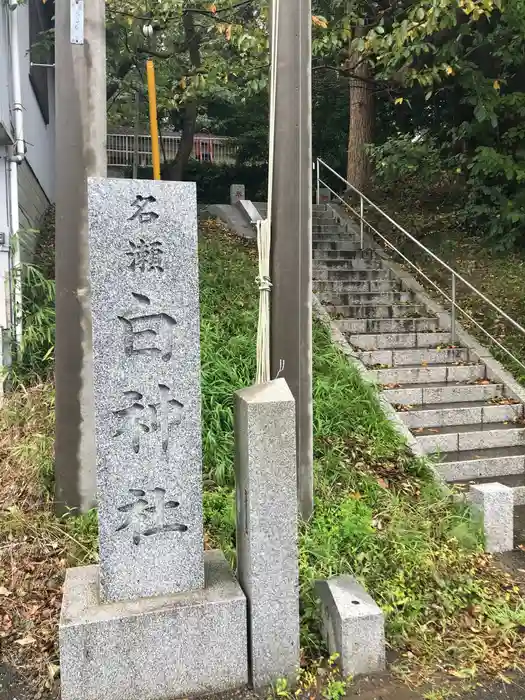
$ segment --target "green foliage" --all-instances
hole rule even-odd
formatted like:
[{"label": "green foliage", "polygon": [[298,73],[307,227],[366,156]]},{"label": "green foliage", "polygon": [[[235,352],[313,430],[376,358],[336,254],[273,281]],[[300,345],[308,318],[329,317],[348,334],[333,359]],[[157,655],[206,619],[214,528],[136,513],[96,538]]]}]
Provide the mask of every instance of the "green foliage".
[{"label": "green foliage", "polygon": [[14,348],[12,365],[9,371],[9,378],[12,384],[30,384],[50,378],[53,372],[56,316],[55,311],[55,285],[54,280],[48,279],[39,267],[27,263],[21,265],[19,270],[15,272],[15,284],[22,284],[22,338],[19,348]]},{"label": "green foliage", "polygon": [[[222,164],[203,162],[193,159],[189,161],[184,176],[185,181],[194,181],[197,185],[197,197],[200,204],[207,204],[230,203],[230,184],[239,183],[245,185],[247,198],[256,201],[265,201],[267,196],[267,185],[268,169],[267,164],[258,165],[228,164]],[[139,179],[152,179],[152,168],[140,168],[138,174]],[[171,164],[165,164],[165,169],[169,170]]]},{"label": "green foliage", "polygon": [[[178,121],[188,105],[196,103],[202,108],[213,100],[225,102],[265,91],[268,84],[267,60],[268,40],[265,24],[259,16],[258,3],[241,5],[234,0],[226,0],[216,5],[206,0],[163,0],[152,6],[141,0],[111,1],[107,4],[108,61],[109,83],[115,94],[116,105],[112,119],[114,123],[132,123],[132,105],[135,91],[145,92],[144,74],[137,66],[147,56],[155,57],[159,115],[163,123],[178,127]],[[144,33],[144,26],[154,27],[153,38],[147,39]],[[147,102],[143,100],[143,123],[147,123]],[[263,3],[262,12],[267,11]]]},{"label": "green foliage", "polygon": [[[314,400],[315,512],[310,522],[300,527],[300,572],[302,643],[313,659],[322,653],[317,606],[312,589],[315,580],[343,573],[354,573],[386,612],[388,640],[397,651],[410,651],[412,664],[484,664],[496,640],[519,640],[519,630],[525,616],[518,597],[510,599],[495,575],[486,575],[479,524],[465,507],[456,506],[434,483],[426,465],[411,456],[379,406],[375,387],[367,384],[331,342],[327,331],[317,323],[314,328]],[[200,247],[201,271],[205,480],[205,523],[210,544],[224,546],[233,561],[234,526],[233,461],[233,392],[253,381],[255,366],[255,340],[257,304],[256,263],[253,253],[214,224],[206,223]],[[324,698],[338,699],[344,688],[335,683],[326,684]],[[280,684],[274,693],[287,698],[292,692],[287,684]],[[475,633],[466,611],[478,610]]]},{"label": "green foliage", "polygon": [[367,148],[373,164],[377,182],[382,186],[390,187],[399,186],[400,181],[406,182],[419,183],[421,187],[428,188],[438,183],[443,178],[443,165],[439,150],[433,139],[421,134],[415,137],[411,134],[405,133],[390,138],[380,145],[372,145]]}]

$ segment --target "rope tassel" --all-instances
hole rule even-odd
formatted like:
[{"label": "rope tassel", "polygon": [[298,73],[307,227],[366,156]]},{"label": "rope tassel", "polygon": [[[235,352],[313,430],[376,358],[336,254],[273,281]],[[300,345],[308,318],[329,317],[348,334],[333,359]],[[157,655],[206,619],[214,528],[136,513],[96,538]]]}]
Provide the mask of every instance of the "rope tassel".
[{"label": "rope tassel", "polygon": [[259,302],[259,314],[257,340],[257,368],[256,383],[261,384],[270,381],[270,295],[272,286],[269,275],[270,269],[270,258],[271,236],[270,222],[266,219],[257,222],[257,239],[259,254],[259,275],[257,279],[260,291]]},{"label": "rope tassel", "polygon": [[274,156],[275,136],[276,91],[277,83],[277,58],[279,27],[279,0],[274,0],[274,4],[271,19],[271,55],[270,78],[270,108],[269,131],[269,158],[267,219],[257,221],[257,238],[259,257],[259,275],[257,279],[259,286],[259,314],[257,338],[257,367],[256,384],[269,382],[271,378],[270,355],[270,297],[272,285],[270,277],[271,221],[273,193]]}]

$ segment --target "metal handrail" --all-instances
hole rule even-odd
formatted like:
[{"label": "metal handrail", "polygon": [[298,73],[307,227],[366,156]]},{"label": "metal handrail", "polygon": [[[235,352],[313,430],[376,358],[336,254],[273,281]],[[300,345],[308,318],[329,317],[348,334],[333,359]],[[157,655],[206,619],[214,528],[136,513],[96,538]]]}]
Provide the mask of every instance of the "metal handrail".
[{"label": "metal handrail", "polygon": [[[457,303],[456,294],[456,286],[458,280],[466,286],[525,336],[525,328],[511,317],[471,283],[401,226],[385,212],[320,158],[317,158],[316,171],[317,182],[316,193],[316,202],[320,205],[320,191],[321,185],[331,192],[348,209],[357,217],[360,223],[360,238],[361,250],[364,246],[364,229],[365,225],[383,240],[388,247],[394,251],[419,274],[437,290],[445,299],[451,303],[451,342],[455,344],[456,336],[456,308],[475,325],[515,362],[525,369],[525,364],[515,356],[506,348],[498,340]],[[371,207],[405,236],[451,274],[451,292],[450,296],[443,290],[414,263],[408,258],[376,228],[365,219],[364,212],[365,203]],[[325,182],[320,178],[321,165],[334,175],[349,189],[359,196],[360,204],[360,211],[358,212],[342,197]]]}]

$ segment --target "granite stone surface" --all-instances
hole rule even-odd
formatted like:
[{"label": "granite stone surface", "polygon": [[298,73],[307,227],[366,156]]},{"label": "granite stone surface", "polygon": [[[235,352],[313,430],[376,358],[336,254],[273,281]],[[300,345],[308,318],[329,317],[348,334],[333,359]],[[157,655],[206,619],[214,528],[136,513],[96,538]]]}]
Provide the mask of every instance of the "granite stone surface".
[{"label": "granite stone surface", "polygon": [[246,599],[221,552],[205,552],[206,585],[204,589],[174,595],[131,601],[101,604],[99,600],[99,566],[93,566],[71,569],[67,572],[59,631],[61,666],[61,700],[159,700],[227,690],[246,685],[248,674],[246,616]]},{"label": "granite stone surface", "polygon": [[363,587],[352,577],[347,574],[338,577],[316,583],[315,592],[320,599],[322,608],[323,630],[330,653],[338,653],[343,676],[354,676],[382,671],[385,667],[385,642],[383,613]]},{"label": "granite stone surface", "polygon": [[513,551],[514,520],[514,498],[513,489],[499,483],[486,483],[471,486],[469,494],[470,500],[482,513],[485,537],[485,550],[491,553]]},{"label": "granite stone surface", "polygon": [[281,678],[295,680],[299,662],[299,611],[298,574],[295,404],[293,396],[284,378],[266,384],[251,387],[237,392],[235,410],[238,578],[248,600],[249,642],[251,665],[251,680],[255,688],[261,688]]},{"label": "granite stone surface", "polygon": [[245,186],[242,184],[232,184],[230,187],[230,204],[234,205],[241,201],[246,199]]},{"label": "granite stone surface", "polygon": [[171,594],[204,586],[203,556],[199,307],[197,252],[197,217],[195,184],[91,178],[88,185],[91,304],[93,331],[95,422],[100,539],[100,579],[102,600],[113,601]]}]

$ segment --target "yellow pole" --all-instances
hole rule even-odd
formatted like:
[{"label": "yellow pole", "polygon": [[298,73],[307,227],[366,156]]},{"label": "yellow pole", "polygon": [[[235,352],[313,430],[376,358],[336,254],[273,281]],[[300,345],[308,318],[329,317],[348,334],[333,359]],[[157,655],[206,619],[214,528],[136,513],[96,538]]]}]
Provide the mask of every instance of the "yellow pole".
[{"label": "yellow pole", "polygon": [[161,180],[160,167],[160,153],[157,115],[156,92],[154,64],[152,60],[148,60],[146,64],[147,72],[147,78],[149,101],[150,131],[151,135],[152,149],[153,179],[157,180]]}]

